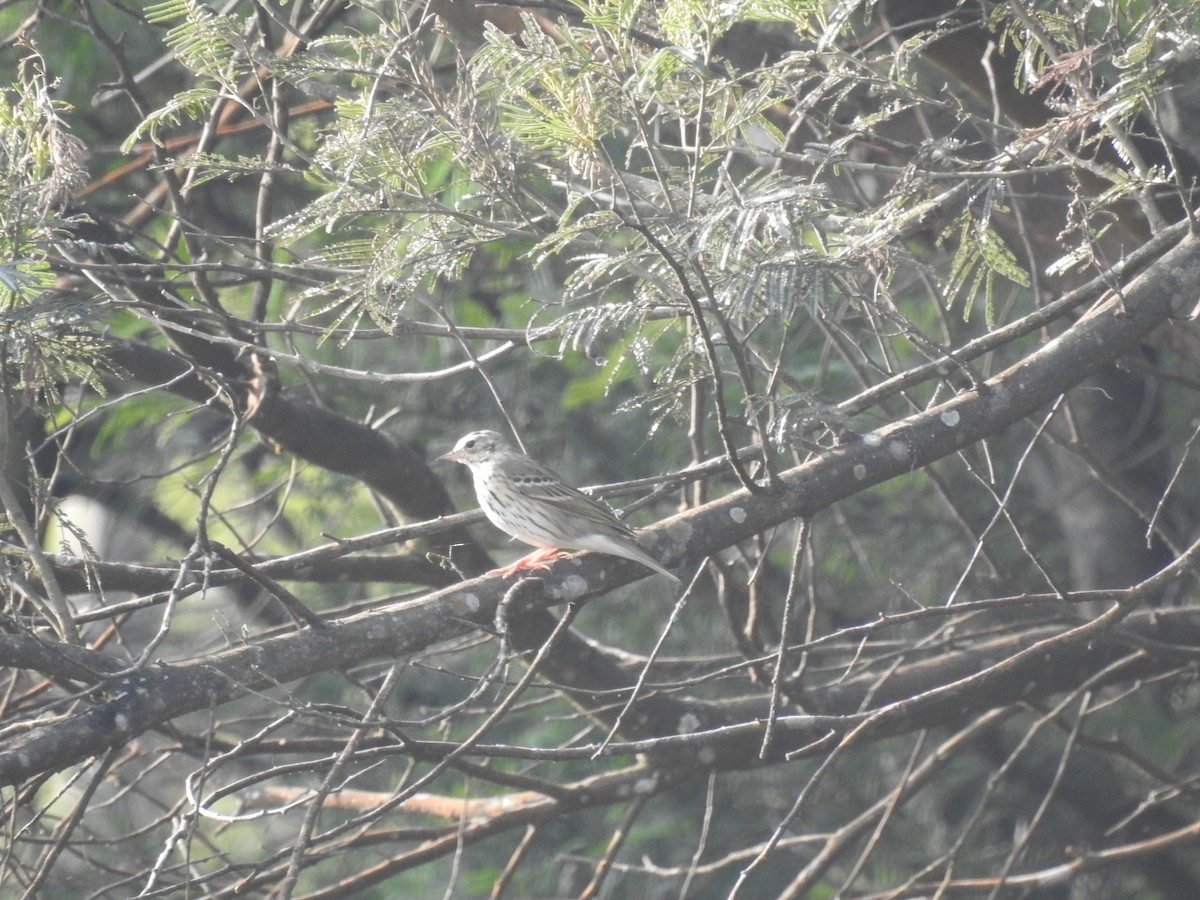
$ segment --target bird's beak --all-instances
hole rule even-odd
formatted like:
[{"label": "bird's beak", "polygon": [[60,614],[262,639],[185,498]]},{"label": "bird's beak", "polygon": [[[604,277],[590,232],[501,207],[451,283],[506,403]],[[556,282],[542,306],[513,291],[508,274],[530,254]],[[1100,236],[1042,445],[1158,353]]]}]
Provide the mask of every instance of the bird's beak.
[{"label": "bird's beak", "polygon": [[435,461],[461,461],[461,457],[458,451],[452,450],[437,457]]}]

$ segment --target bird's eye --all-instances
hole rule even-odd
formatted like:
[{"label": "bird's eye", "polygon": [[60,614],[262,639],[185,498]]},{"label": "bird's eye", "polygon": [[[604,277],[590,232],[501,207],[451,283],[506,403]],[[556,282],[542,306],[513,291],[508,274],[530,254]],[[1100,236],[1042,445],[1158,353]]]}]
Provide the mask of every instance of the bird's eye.
[{"label": "bird's eye", "polygon": [[465,446],[467,449],[471,449],[475,446],[476,442],[475,440],[471,440],[466,443]]}]

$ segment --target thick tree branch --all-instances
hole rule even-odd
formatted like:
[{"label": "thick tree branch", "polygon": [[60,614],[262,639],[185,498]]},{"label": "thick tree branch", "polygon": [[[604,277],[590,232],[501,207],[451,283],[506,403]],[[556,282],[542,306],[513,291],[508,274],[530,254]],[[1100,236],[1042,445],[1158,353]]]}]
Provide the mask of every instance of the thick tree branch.
[{"label": "thick tree branch", "polygon": [[[880,429],[863,439],[782,474],[775,491],[752,494],[744,489],[667,521],[646,533],[668,549],[668,558],[694,560],[802,515],[811,515],[839,499],[944,457],[1023,418],[1128,350],[1180,309],[1191,308],[1200,292],[1200,240],[1190,236],[1135,279],[1122,294],[1099,305],[1064,334],[1037,349],[1019,363],[951,401]],[[14,784],[38,772],[55,770],[80,761],[184,713],[218,704],[268,682],[286,682],[373,656],[408,653],[490,622],[504,585],[500,579],[478,579],[411,602],[333,622],[327,633],[304,631],[272,638],[205,659],[151,666],[112,686],[118,697],[65,721],[50,724],[11,740],[0,751],[0,784]],[[584,556],[558,562],[548,576],[544,604],[597,595],[633,578],[636,565],[606,557]],[[656,723],[665,733],[678,733],[680,722]],[[830,727],[814,719],[803,731]],[[587,580],[572,577],[577,567]]]}]

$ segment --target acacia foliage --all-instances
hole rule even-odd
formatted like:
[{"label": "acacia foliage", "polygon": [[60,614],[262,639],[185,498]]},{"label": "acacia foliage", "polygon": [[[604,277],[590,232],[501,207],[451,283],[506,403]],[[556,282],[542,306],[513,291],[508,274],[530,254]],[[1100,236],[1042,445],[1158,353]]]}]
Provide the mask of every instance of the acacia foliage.
[{"label": "acacia foliage", "polygon": [[[1200,245],[1192,231],[1197,3],[592,2],[522,5],[160,2],[144,8],[82,0],[64,12],[11,3],[0,15],[11,82],[0,164],[0,353],[6,676],[0,749],[7,853],[0,880],[13,895],[276,896],[1000,896],[1034,890],[1080,896],[1196,897],[1193,684],[1200,628],[1195,599],[1195,332]],[[522,580],[480,575],[512,551],[479,522],[465,478],[429,461],[472,427],[507,429],[576,482],[605,482],[650,550],[684,576],[680,592],[634,563],[584,556]]]}]

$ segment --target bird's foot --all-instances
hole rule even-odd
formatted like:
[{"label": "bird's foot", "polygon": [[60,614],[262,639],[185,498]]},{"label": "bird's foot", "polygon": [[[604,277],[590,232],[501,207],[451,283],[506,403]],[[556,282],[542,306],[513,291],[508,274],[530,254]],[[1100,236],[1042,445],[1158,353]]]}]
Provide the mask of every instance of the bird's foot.
[{"label": "bird's foot", "polygon": [[546,570],[550,568],[549,561],[566,555],[557,548],[542,548],[516,561],[508,566],[495,569],[486,574],[507,577],[523,571],[536,570]]}]

